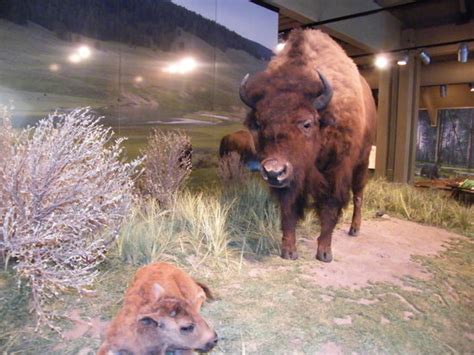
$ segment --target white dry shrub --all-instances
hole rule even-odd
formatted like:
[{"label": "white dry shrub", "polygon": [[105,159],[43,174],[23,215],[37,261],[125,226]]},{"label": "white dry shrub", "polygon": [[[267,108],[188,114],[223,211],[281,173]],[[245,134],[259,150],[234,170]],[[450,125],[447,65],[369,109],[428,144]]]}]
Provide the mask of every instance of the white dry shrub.
[{"label": "white dry shrub", "polygon": [[192,153],[192,147],[190,137],[181,131],[168,131],[154,130],[153,134],[149,138],[147,146],[144,152],[145,157],[142,184],[142,188],[145,194],[150,196],[158,201],[160,205],[166,208],[171,206],[176,197],[177,193],[181,190],[185,182],[190,176],[192,169],[191,157]]},{"label": "white dry shrub", "polygon": [[[11,122],[10,111],[6,106],[0,106],[0,166],[4,164],[8,159],[11,153],[11,146],[13,142],[13,131],[11,126]],[[1,187],[4,183],[0,174],[0,185]],[[0,205],[3,200],[2,195],[0,195]]]},{"label": "white dry shrub", "polygon": [[133,177],[140,160],[124,164],[121,159],[123,139],[112,141],[112,131],[101,126],[98,119],[86,108],[74,110],[66,114],[55,113],[40,121],[35,129],[27,129],[27,134],[11,147],[11,155],[0,167],[1,191],[0,218],[1,222],[0,249],[7,260],[14,261],[14,268],[21,280],[27,280],[32,292],[32,305],[38,316],[38,324],[45,322],[51,326],[52,313],[47,311],[47,301],[60,296],[60,292],[71,289],[86,293],[97,273],[96,267],[104,258],[105,253],[118,234],[119,228],[132,203]]}]

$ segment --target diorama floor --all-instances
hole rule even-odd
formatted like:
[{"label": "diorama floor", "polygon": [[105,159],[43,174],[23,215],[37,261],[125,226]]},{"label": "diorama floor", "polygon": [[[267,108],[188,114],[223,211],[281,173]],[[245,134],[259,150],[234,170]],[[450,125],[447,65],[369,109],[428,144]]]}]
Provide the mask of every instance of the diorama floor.
[{"label": "diorama floor", "polygon": [[[474,270],[473,266],[474,246],[472,239],[437,228],[384,216],[379,218],[364,221],[360,236],[355,238],[347,236],[345,224],[336,231],[333,240],[334,262],[326,264],[314,259],[316,245],[313,235],[301,235],[298,244],[300,259],[288,262],[275,255],[260,258],[242,259],[237,266],[220,272],[201,266],[188,270],[194,277],[210,286],[217,299],[204,305],[202,313],[215,328],[221,340],[213,353],[242,354],[345,354],[390,353],[405,354],[474,353]],[[62,335],[52,332],[34,332],[34,317],[27,312],[27,293],[16,285],[8,271],[0,274],[0,344],[6,353],[93,354],[98,347],[107,323],[120,307],[124,289],[136,268],[111,257],[103,266],[103,270],[97,284],[97,294],[92,297],[66,296],[65,306],[57,310],[64,331]]]}]

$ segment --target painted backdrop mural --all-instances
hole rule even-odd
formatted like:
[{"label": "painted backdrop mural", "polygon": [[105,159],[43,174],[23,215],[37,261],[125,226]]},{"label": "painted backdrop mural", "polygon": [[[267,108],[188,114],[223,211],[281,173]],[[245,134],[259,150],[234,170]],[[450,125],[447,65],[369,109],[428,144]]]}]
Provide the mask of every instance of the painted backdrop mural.
[{"label": "painted backdrop mural", "polygon": [[[222,0],[171,0],[6,0],[0,3],[0,103],[14,102],[14,124],[18,127],[32,125],[40,118],[56,109],[64,110],[81,106],[90,106],[98,113],[105,116],[105,123],[112,126],[119,135],[130,137],[127,146],[130,157],[138,154],[152,128],[184,128],[189,132],[202,166],[212,160],[221,136],[238,128],[246,110],[238,98],[238,87],[241,79],[246,73],[261,70],[272,55],[271,49],[277,42],[277,14],[245,0],[232,1]],[[235,32],[239,28],[245,30],[244,35]]]},{"label": "painted backdrop mural", "polygon": [[458,109],[442,109],[438,110],[438,121],[439,127],[432,127],[426,110],[421,110],[419,114],[417,136],[417,146],[416,157],[417,163],[436,163],[442,166],[446,169],[451,169],[460,168],[465,169],[464,173],[474,174],[474,108],[462,108]]}]

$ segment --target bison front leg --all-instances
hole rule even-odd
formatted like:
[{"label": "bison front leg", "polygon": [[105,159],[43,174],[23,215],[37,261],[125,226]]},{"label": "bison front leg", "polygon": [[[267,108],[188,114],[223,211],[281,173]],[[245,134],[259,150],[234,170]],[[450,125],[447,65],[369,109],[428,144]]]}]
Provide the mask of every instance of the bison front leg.
[{"label": "bison front leg", "polygon": [[298,255],[296,249],[296,226],[298,218],[298,212],[296,208],[293,204],[281,203],[281,226],[283,235],[282,238],[281,257],[284,259],[289,259],[294,260],[298,258]]},{"label": "bison front leg", "polygon": [[341,212],[342,207],[332,204],[328,204],[330,205],[319,206],[317,210],[320,218],[321,226],[321,232],[318,238],[318,245],[317,249],[316,258],[317,259],[324,262],[331,262],[333,257],[332,256],[331,244],[332,240],[332,234]]}]

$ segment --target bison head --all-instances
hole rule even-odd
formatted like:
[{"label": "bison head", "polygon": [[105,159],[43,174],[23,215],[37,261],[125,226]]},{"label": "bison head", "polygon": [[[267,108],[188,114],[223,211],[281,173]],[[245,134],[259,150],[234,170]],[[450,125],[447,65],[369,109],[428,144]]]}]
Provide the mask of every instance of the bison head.
[{"label": "bison head", "polygon": [[120,333],[120,338],[110,339],[103,345],[104,353],[115,355],[124,355],[161,354],[168,351],[173,352],[194,350],[200,352],[208,352],[217,344],[218,338],[216,333],[197,312],[193,310],[194,306],[185,300],[167,297],[159,300],[155,303],[142,306],[138,314],[134,315],[136,317],[133,324],[126,325],[129,331]]},{"label": "bison head", "polygon": [[314,79],[306,77],[287,76],[283,75],[263,76],[253,82],[251,90],[247,89],[248,74],[243,80],[240,88],[240,96],[243,102],[252,109],[246,120],[247,127],[253,132],[256,143],[256,147],[261,161],[261,172],[263,177],[272,188],[286,188],[298,181],[302,181],[315,165],[321,143],[321,130],[332,122],[324,112],[331,101],[333,92],[331,84],[321,72],[313,71]]},{"label": "bison head", "polygon": [[210,328],[206,322],[197,312],[193,311],[192,306],[185,301],[172,298],[166,298],[161,300],[153,306],[151,312],[139,315],[137,319],[138,324],[137,333],[143,345],[147,348],[152,348],[160,343],[164,342],[166,346],[166,351],[189,350],[194,350],[202,352],[206,352],[210,350],[217,344],[218,338],[216,333]]}]

